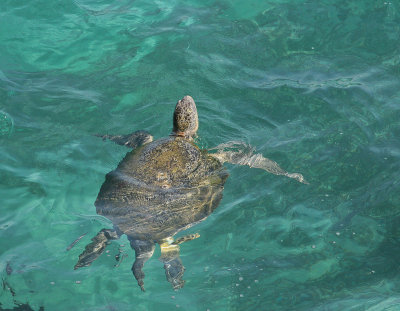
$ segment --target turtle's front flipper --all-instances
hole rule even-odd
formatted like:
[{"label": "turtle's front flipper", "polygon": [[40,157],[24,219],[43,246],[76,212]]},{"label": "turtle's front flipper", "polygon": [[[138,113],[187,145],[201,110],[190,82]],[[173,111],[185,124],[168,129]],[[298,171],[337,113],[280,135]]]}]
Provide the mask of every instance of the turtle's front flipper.
[{"label": "turtle's front flipper", "polygon": [[131,148],[135,148],[153,141],[153,136],[148,133],[147,131],[140,130],[131,134],[125,135],[118,135],[114,136],[110,135],[103,135],[97,134],[94,136],[100,137],[104,140],[108,139],[120,145],[123,145]]},{"label": "turtle's front flipper", "polygon": [[171,283],[173,289],[178,289],[183,287],[185,282],[182,278],[184,273],[185,269],[179,256],[179,252],[180,250],[179,245],[173,243],[172,238],[168,238],[163,240],[160,244],[161,251],[161,255],[160,260],[163,262],[167,280]]},{"label": "turtle's front flipper", "polygon": [[155,248],[155,243],[151,241],[134,240],[129,238],[131,247],[135,250],[135,261],[132,267],[132,271],[142,291],[145,291],[144,287],[144,283],[143,278],[144,280],[145,275],[142,269],[146,261],[151,258],[154,252]]},{"label": "turtle's front flipper", "polygon": [[110,240],[114,240],[120,238],[116,230],[106,229],[102,229],[95,237],[91,239],[92,242],[86,246],[84,252],[79,255],[78,261],[74,268],[77,269],[81,267],[88,266],[103,253]]},{"label": "turtle's front flipper", "polygon": [[223,144],[209,150],[217,150],[217,153],[210,153],[210,155],[218,159],[222,163],[226,162],[234,164],[247,165],[253,168],[259,168],[265,170],[270,173],[277,175],[283,175],[295,179],[301,183],[308,184],[308,183],[301,174],[297,173],[288,173],[283,169],[274,161],[264,157],[262,154],[256,154],[254,148],[242,142],[233,141]]}]

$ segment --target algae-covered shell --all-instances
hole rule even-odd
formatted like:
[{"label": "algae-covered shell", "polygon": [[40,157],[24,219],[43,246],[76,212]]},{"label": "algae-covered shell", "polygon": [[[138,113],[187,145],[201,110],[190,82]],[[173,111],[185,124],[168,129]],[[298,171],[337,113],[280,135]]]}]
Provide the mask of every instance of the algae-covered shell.
[{"label": "algae-covered shell", "polygon": [[106,175],[106,179],[95,202],[97,213],[106,216],[124,233],[133,239],[157,241],[173,235],[180,231],[189,227],[207,217],[218,205],[222,197],[223,186],[228,174],[219,161],[198,148],[193,142],[183,137],[168,137],[150,143],[128,153],[115,170]]}]

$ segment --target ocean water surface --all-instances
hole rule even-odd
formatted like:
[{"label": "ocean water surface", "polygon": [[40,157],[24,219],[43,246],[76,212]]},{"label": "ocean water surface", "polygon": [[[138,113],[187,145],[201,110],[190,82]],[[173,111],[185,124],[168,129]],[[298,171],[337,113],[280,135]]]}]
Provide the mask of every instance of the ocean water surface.
[{"label": "ocean water surface", "polygon": [[[396,1],[327,0],[315,1],[281,0],[167,0],[103,0],[43,1],[1,0],[0,5],[0,270],[2,281],[0,289],[0,310],[311,310],[400,311],[400,4]],[[179,235],[198,232],[202,237],[181,246],[181,258],[186,268],[184,289],[174,291],[166,280],[158,249],[144,267],[146,292],[142,293],[130,271],[135,256],[126,237],[111,243],[104,254],[89,267],[73,270],[79,254],[101,228],[111,228],[110,221],[97,215],[93,204],[106,174],[115,168],[129,149],[100,139],[93,134],[126,134],[143,128],[157,138],[168,136],[172,127],[172,114],[176,101],[189,93],[196,100],[200,122],[198,144],[205,149],[227,141],[240,140],[250,144],[290,172],[301,172],[311,185],[305,185],[249,167],[226,165],[230,173],[221,204],[209,218]],[[87,233],[70,251],[65,250],[73,241]],[[114,259],[120,250],[125,254],[122,263]]]}]

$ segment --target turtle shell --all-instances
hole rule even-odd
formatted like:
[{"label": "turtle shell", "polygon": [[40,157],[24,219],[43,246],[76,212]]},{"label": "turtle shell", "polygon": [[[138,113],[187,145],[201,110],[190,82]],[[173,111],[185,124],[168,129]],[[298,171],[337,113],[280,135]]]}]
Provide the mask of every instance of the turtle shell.
[{"label": "turtle shell", "polygon": [[159,241],[187,228],[204,219],[213,212],[222,198],[223,187],[228,174],[219,161],[208,154],[206,150],[201,150],[193,142],[181,137],[168,137],[145,145],[128,153],[115,170],[106,175],[106,179],[101,188],[95,203],[97,213],[110,219],[119,230],[134,239]]}]

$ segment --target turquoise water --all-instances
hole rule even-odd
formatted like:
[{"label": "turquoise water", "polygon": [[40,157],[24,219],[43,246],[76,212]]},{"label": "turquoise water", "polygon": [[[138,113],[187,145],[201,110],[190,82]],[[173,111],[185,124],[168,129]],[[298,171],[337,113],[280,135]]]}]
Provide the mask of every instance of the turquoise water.
[{"label": "turquoise water", "polygon": [[[148,310],[351,310],[389,311],[400,310],[400,53],[400,5],[398,1],[296,1],[292,0],[246,1],[178,1],[110,0],[42,1],[1,0],[0,5],[0,269],[3,285],[0,289],[0,309],[11,309],[20,304],[29,304],[33,310]],[[172,127],[172,113],[176,100],[187,94],[192,95],[197,103],[200,123],[198,144],[206,149],[231,140],[245,141],[289,171],[302,173],[309,182],[309,186],[256,169],[227,165],[230,172],[220,207],[206,220],[185,233],[200,233],[200,238],[182,245],[181,258],[186,268],[184,289],[173,291],[166,280],[158,248],[145,267],[147,292],[142,293],[131,273],[134,255],[125,236],[109,245],[108,250],[92,266],[74,271],[73,267],[84,247],[101,228],[111,228],[110,222],[96,214],[93,204],[106,173],[114,169],[128,149],[92,136],[97,133],[124,134],[144,128],[157,138],[168,135]],[[128,256],[118,265],[114,257],[120,250]],[[70,251],[65,250],[74,240],[87,233]]]}]

